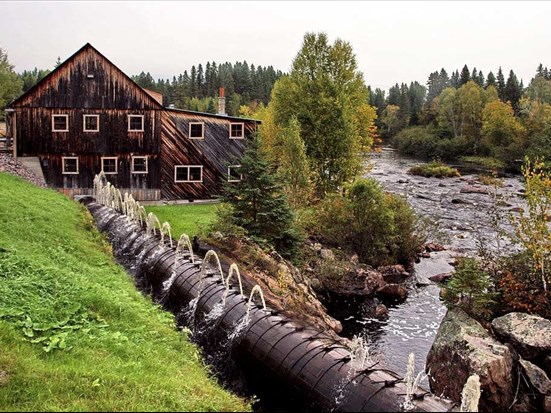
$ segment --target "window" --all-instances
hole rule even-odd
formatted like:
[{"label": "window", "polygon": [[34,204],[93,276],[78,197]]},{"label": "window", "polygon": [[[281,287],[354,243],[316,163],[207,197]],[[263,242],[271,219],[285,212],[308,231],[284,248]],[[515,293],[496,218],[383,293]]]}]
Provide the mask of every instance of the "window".
[{"label": "window", "polygon": [[244,139],[244,123],[230,123],[230,138],[233,139]]},{"label": "window", "polygon": [[64,115],[56,114],[57,115],[52,115],[52,131],[55,132],[68,132],[68,115]]},{"label": "window", "polygon": [[79,172],[79,166],[78,157],[62,157],[62,174],[78,174]]},{"label": "window", "polygon": [[175,167],[175,182],[202,182],[203,166],[199,165],[191,166],[184,166],[180,165]]},{"label": "window", "polygon": [[192,139],[204,139],[204,123],[194,122],[190,122],[189,125],[189,138]]},{"label": "window", "polygon": [[228,166],[228,182],[240,182],[242,179],[242,175],[240,172],[241,165],[232,165]]},{"label": "window", "polygon": [[131,172],[134,174],[147,174],[148,172],[148,168],[147,157],[145,156],[136,156],[132,157],[132,163]]},{"label": "window", "polygon": [[143,132],[144,130],[144,116],[142,115],[128,115],[128,131],[137,132]]},{"label": "window", "polygon": [[117,174],[118,172],[117,157],[102,157],[101,160],[101,169],[104,173],[105,174]]},{"label": "window", "polygon": [[83,131],[86,132],[99,132],[99,115],[83,115],[84,125]]}]

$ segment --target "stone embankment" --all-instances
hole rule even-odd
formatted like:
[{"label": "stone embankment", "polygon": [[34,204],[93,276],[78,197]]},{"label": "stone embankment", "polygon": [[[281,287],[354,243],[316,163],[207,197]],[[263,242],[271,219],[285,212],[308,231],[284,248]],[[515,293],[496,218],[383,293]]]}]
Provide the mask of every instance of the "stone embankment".
[{"label": "stone embankment", "polygon": [[11,156],[4,154],[0,154],[0,172],[6,172],[20,177],[40,187],[45,188],[47,187],[43,179],[39,177],[27,168],[25,167]]}]

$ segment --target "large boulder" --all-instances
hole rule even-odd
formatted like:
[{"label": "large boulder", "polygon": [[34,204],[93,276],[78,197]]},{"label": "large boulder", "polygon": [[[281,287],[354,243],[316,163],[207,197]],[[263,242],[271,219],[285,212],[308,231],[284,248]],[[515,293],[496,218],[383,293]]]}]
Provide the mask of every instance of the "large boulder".
[{"label": "large boulder", "polygon": [[410,273],[406,271],[403,265],[396,264],[396,265],[381,266],[377,268],[377,272],[381,273],[383,278],[386,283],[402,283],[406,281],[410,277]]},{"label": "large boulder", "polygon": [[543,370],[534,364],[526,360],[520,359],[519,361],[530,383],[535,390],[542,395],[547,396],[551,396],[551,381]]},{"label": "large boulder", "polygon": [[551,321],[538,316],[518,312],[507,314],[492,321],[492,327],[497,336],[504,341],[510,343],[519,353],[525,359],[531,360],[545,353],[551,352]]},{"label": "large boulder", "polygon": [[426,369],[430,374],[430,385],[433,392],[459,403],[461,399],[461,392],[468,378],[474,374],[479,374],[482,392],[479,406],[482,411],[501,411],[509,408],[513,400],[514,392],[514,382],[512,373],[513,361],[513,356],[509,348],[495,340],[479,323],[459,308],[454,308],[447,313],[442,322],[432,347],[427,357]]},{"label": "large boulder", "polygon": [[394,299],[400,301],[404,301],[408,296],[408,292],[406,288],[401,285],[397,284],[388,284],[377,290],[378,294],[387,298]]}]

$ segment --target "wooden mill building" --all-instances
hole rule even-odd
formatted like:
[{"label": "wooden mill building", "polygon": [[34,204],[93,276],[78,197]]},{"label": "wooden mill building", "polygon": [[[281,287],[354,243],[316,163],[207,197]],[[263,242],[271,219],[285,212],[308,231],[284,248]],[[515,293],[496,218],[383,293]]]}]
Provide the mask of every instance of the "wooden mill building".
[{"label": "wooden mill building", "polygon": [[90,44],[86,44],[27,92],[10,104],[6,112],[9,133],[14,145],[14,154],[18,157],[34,157],[40,164],[47,184],[64,192],[69,196],[91,194],[95,175],[102,170],[111,182],[122,190],[131,193],[139,200],[210,199],[220,194],[223,182],[239,180],[239,161],[244,151],[246,140],[251,138],[260,121],[224,115],[224,98],[221,90],[219,114],[202,113],[163,107],[161,94],[142,88]]}]

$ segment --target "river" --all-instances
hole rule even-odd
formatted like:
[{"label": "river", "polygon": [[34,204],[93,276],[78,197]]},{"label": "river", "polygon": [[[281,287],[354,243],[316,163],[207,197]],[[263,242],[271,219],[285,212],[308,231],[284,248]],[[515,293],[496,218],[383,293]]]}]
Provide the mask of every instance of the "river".
[{"label": "river", "polygon": [[415,353],[417,371],[423,370],[426,358],[446,310],[439,297],[440,288],[429,280],[430,276],[453,271],[452,262],[459,256],[478,256],[480,246],[492,250],[511,250],[512,246],[506,238],[498,235],[496,226],[492,224],[494,217],[501,215],[503,230],[512,231],[506,216],[516,213],[515,208],[522,207],[523,185],[517,176],[510,175],[502,177],[503,186],[499,188],[482,184],[478,179],[478,172],[460,167],[462,177],[439,179],[408,175],[407,170],[412,166],[423,162],[401,156],[389,148],[384,148],[380,152],[372,154],[369,160],[371,170],[366,176],[376,179],[386,191],[405,196],[417,214],[427,219],[431,228],[428,241],[440,243],[446,247],[446,251],[432,252],[430,258],[425,258],[415,265],[413,280],[408,284],[409,296],[404,303],[386,303],[389,309],[389,318],[383,321],[363,315],[361,310],[343,322],[345,335],[361,334],[368,338],[373,357],[397,373],[405,374],[409,353]]}]

